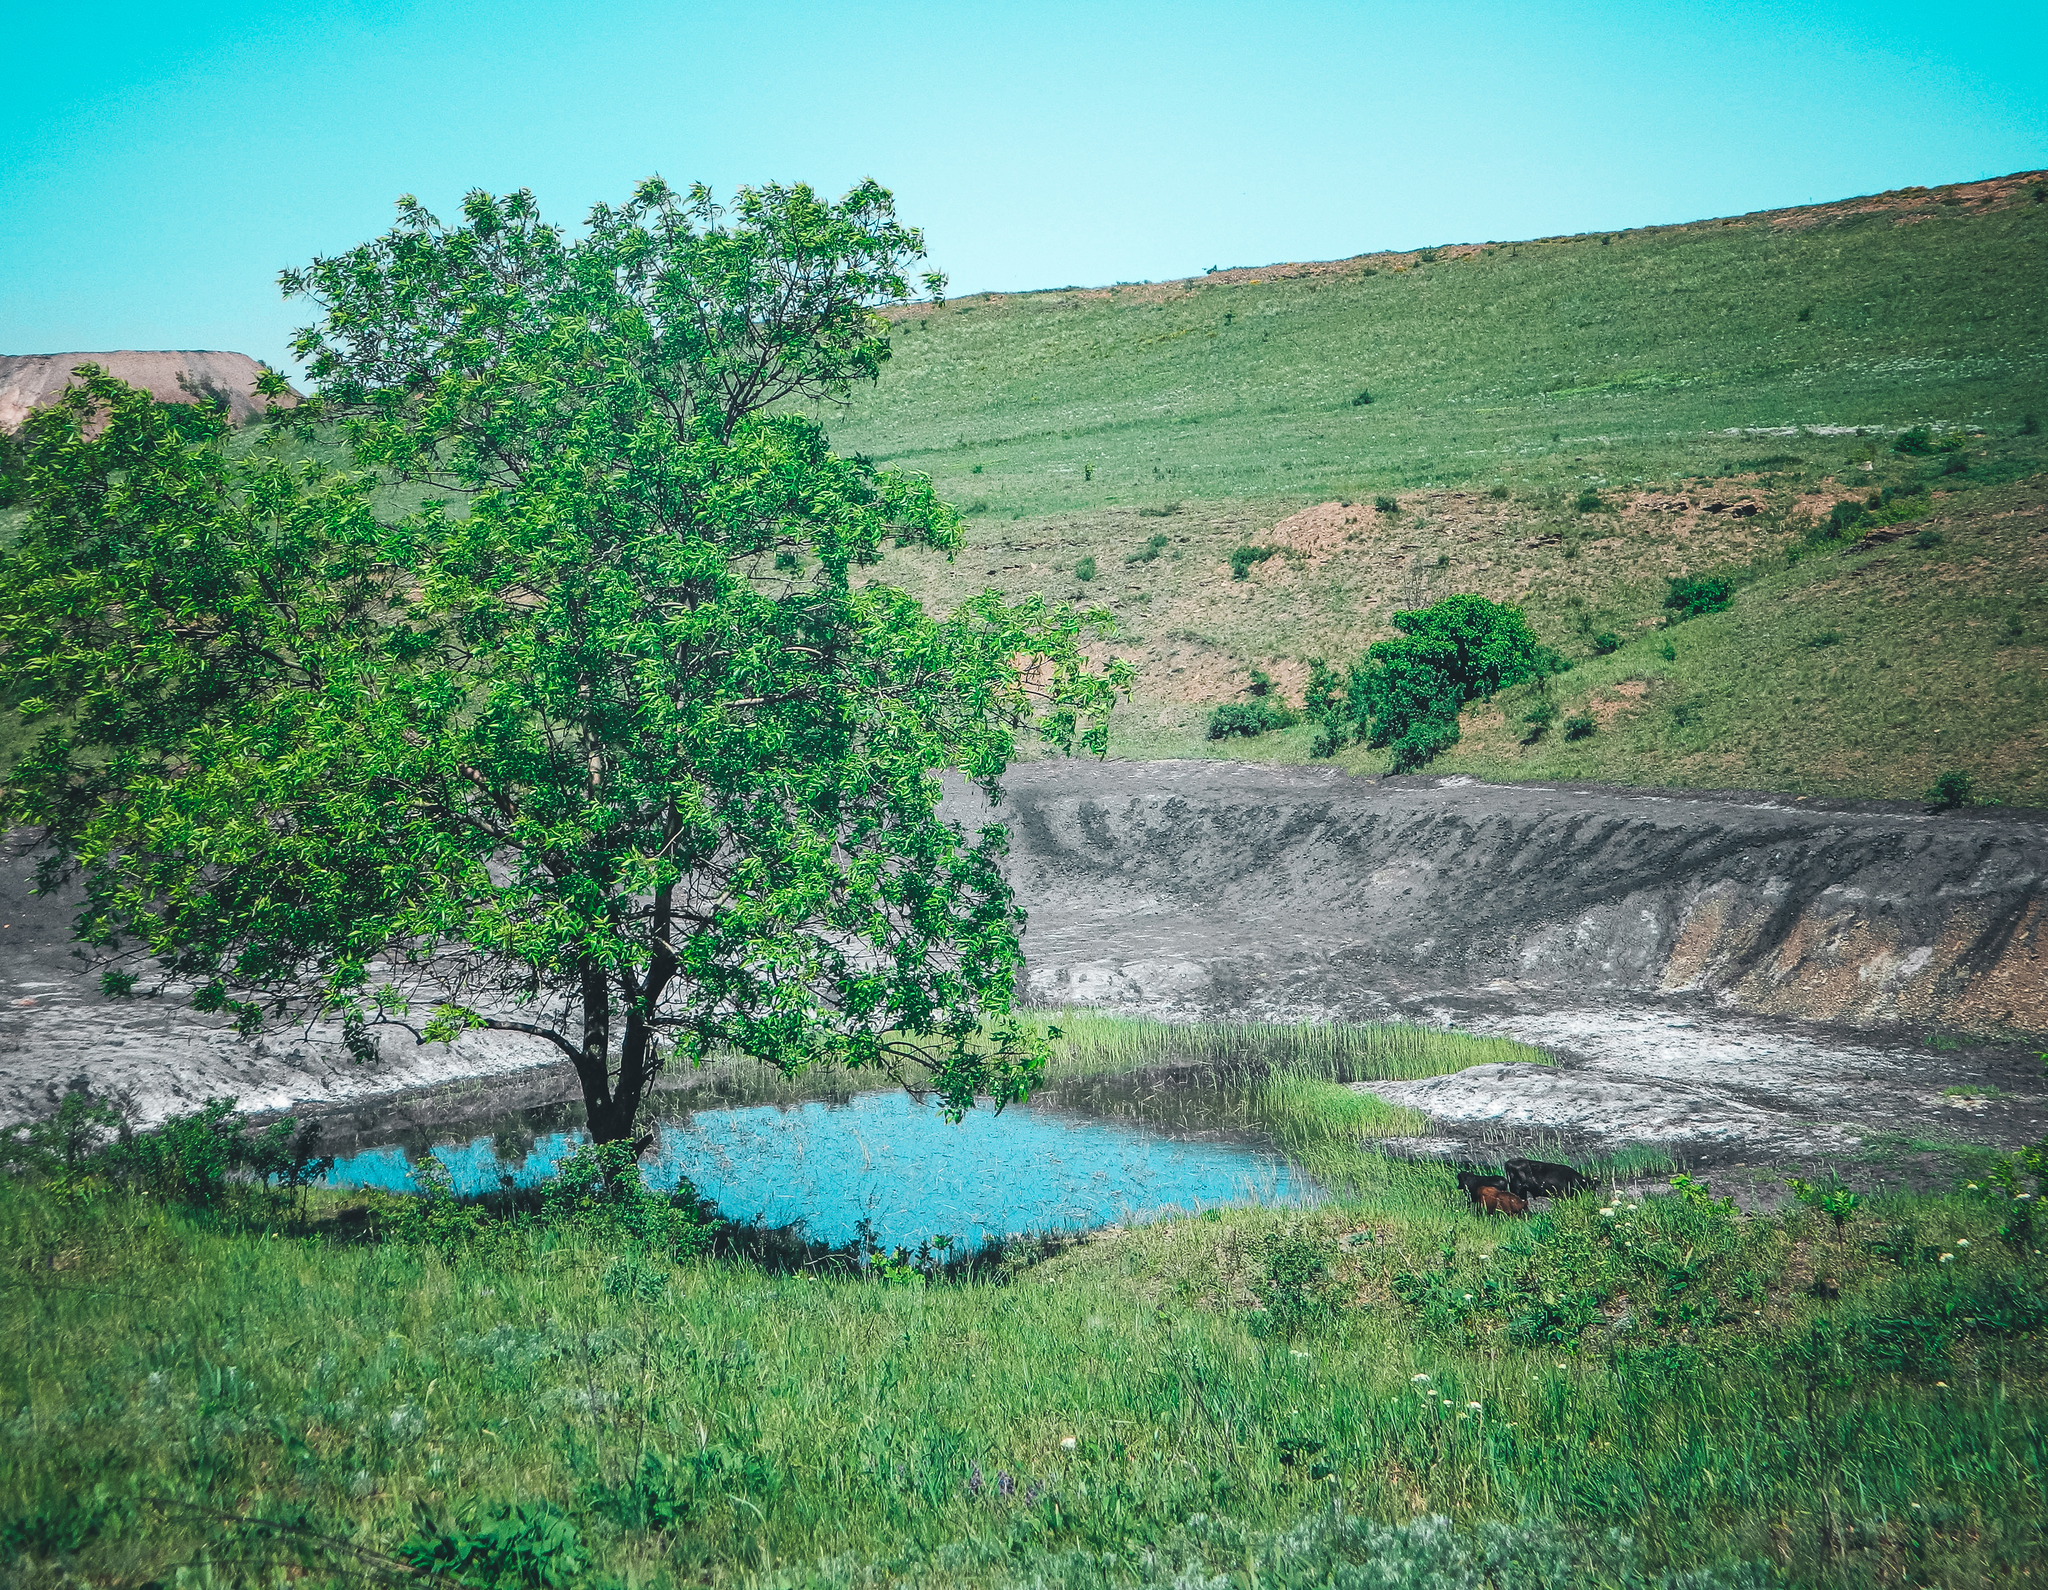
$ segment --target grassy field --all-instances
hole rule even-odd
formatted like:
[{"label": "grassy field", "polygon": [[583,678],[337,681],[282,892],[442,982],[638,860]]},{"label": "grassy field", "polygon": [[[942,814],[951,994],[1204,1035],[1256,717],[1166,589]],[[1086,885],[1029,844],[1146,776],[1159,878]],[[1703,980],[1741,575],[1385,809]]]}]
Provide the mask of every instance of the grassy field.
[{"label": "grassy field", "polygon": [[[1994,800],[2048,804],[2048,482],[2048,310],[2033,287],[2048,243],[2048,187],[2033,180],[1636,233],[1248,272],[1210,280],[975,300],[906,319],[884,382],[831,422],[838,445],[929,473],[970,515],[968,548],[950,563],[906,549],[880,572],[941,606],[987,586],[1095,607],[1107,615],[1100,651],[1135,658],[1142,674],[1113,755],[1306,758],[1309,731],[1208,743],[1209,709],[1244,696],[1256,669],[1298,694],[1312,656],[1344,662],[1390,631],[1391,613],[1464,590],[1523,605],[1541,636],[1588,666],[1558,682],[1563,715],[1591,715],[1597,734],[1528,743],[1513,702],[1468,710],[1465,740],[1441,771],[1915,798],[1939,771],[1961,767]],[[1836,502],[1913,488],[1933,548],[1902,538],[1860,554],[1814,536]],[[1732,612],[1662,632],[1668,579],[1701,572],[1733,573],[1745,587]],[[1963,450],[1932,456],[1894,450],[1915,425]],[[1378,773],[1385,756],[1355,750],[1343,765]],[[1272,552],[1235,572],[1232,551]]]},{"label": "grassy field", "polygon": [[571,1585],[1499,1586],[2025,1585],[2044,1558],[2048,1443],[2038,1331],[2048,1311],[2034,1238],[2000,1242],[2016,1205],[1977,1194],[1870,1201],[1837,1230],[1816,1214],[1748,1218],[1698,1192],[1594,1195],[1509,1227],[1467,1214],[1444,1172],[1383,1161],[1373,1195],[1309,1213],[1246,1209],[1128,1229],[961,1281],[890,1270],[781,1272],[729,1256],[685,1259],[597,1222],[490,1226],[445,1240],[368,1240],[354,1201],[316,1194],[302,1225],[286,1200],[245,1193],[199,1213],[106,1187],[0,1182],[0,1577],[11,1586],[227,1586],[397,1581],[431,1569],[481,1590],[562,1590]]}]

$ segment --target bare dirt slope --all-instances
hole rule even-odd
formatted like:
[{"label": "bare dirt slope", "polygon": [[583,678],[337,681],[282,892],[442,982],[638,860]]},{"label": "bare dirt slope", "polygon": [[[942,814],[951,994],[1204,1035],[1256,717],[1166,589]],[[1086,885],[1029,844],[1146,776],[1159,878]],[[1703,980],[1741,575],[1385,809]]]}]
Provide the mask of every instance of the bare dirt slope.
[{"label": "bare dirt slope", "polygon": [[[231,421],[238,425],[263,416],[268,402],[255,394],[254,383],[265,367],[244,353],[217,351],[121,351],[0,356],[0,430],[15,430],[33,409],[51,404],[73,381],[73,370],[84,364],[97,364],[118,378],[164,402],[185,403],[225,400]],[[296,398],[280,400],[288,407]]]},{"label": "bare dirt slope", "polygon": [[1096,1005],[1173,1018],[1408,1017],[1509,1033],[1560,1055],[1559,1069],[1507,1065],[1372,1091],[1430,1110],[1461,1143],[1545,1136],[1583,1143],[1651,1142],[1704,1159],[1844,1152],[1871,1134],[1914,1132],[1989,1142],[2038,1136],[2047,1104],[2032,1051],[2048,1033],[2048,831],[2042,814],[1984,811],[1938,814],[1896,803],[1817,803],[1764,795],[1651,793],[1587,787],[1489,786],[1467,778],[1358,780],[1334,771],[1218,763],[1061,764],[1020,767],[1007,780],[1013,879],[1029,910],[1030,991],[1039,1003]]}]

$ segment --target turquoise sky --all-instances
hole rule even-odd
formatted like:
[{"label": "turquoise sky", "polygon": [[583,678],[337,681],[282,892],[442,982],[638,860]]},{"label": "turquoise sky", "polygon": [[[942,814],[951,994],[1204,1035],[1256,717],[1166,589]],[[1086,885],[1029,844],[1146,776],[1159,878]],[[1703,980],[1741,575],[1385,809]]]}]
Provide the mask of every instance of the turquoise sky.
[{"label": "turquoise sky", "polygon": [[306,313],[278,299],[276,270],[375,235],[404,191],[449,214],[465,189],[529,187],[565,223],[654,171],[678,183],[804,179],[836,191],[867,174],[889,185],[958,291],[1162,278],[1224,265],[1673,221],[2048,166],[2048,5],[1801,4],[1055,4],[884,9],[853,4],[467,4],[381,0],[212,0],[204,6],[13,7],[0,32],[7,70],[0,123],[0,353],[145,347],[232,348],[283,363],[288,332]]}]

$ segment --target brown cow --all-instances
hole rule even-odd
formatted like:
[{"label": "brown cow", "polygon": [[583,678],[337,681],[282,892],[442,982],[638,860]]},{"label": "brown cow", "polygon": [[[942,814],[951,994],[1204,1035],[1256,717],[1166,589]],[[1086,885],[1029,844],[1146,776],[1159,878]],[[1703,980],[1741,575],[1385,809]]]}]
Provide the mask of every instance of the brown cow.
[{"label": "brown cow", "polygon": [[1489,1186],[1483,1186],[1478,1190],[1477,1199],[1479,1206],[1495,1216],[1521,1216],[1527,1213],[1528,1206],[1526,1201],[1502,1190]]}]

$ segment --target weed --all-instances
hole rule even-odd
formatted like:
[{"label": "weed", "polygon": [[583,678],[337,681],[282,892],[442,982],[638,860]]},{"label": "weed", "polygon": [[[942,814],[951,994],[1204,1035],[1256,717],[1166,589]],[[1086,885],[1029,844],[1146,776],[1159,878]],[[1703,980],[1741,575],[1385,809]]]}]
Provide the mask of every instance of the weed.
[{"label": "weed", "polygon": [[1155,508],[1151,507],[1140,507],[1138,511],[1138,517],[1164,517],[1171,516],[1180,512],[1183,505],[1178,501],[1173,501]]},{"label": "weed", "polygon": [[1155,533],[1149,537],[1142,547],[1127,555],[1125,560],[1126,564],[1149,563],[1157,559],[1170,544],[1170,537],[1164,533]]},{"label": "weed", "polygon": [[1828,1185],[1817,1186],[1799,1178],[1787,1178],[1785,1183],[1799,1202],[1825,1216],[1833,1223],[1837,1242],[1841,1242],[1847,1224],[1863,1206],[1863,1199],[1845,1186],[1832,1173]]},{"label": "weed", "polygon": [[1488,491],[1487,496],[1493,501],[1506,501],[1510,495],[1508,487],[1501,483],[1495,483]]},{"label": "weed", "polygon": [[1831,629],[1821,631],[1807,638],[1803,644],[1809,648],[1823,648],[1836,645],[1845,640],[1841,632]]},{"label": "weed", "polygon": [[1912,537],[1911,544],[1917,550],[1930,550],[1944,544],[1946,539],[1942,533],[1929,529],[1918,532]]},{"label": "weed", "polygon": [[1592,487],[1586,487],[1579,492],[1574,503],[1574,511],[1580,514],[1587,514],[1605,511],[1608,506],[1597,489]]},{"label": "weed", "polygon": [[1251,1321],[1254,1334],[1275,1336],[1291,1340],[1309,1331],[1325,1328],[1335,1322],[1342,1297],[1331,1276],[1333,1247],[1327,1240],[1304,1231],[1276,1231],[1265,1234],[1253,1247],[1253,1253],[1261,1262],[1262,1278],[1252,1286],[1259,1303]]},{"label": "weed", "polygon": [[1075,578],[1083,583],[1092,581],[1098,572],[1097,561],[1091,553],[1079,559],[1074,567]]},{"label": "weed", "polygon": [[1582,741],[1593,736],[1597,730],[1597,725],[1594,719],[1588,715],[1578,714],[1566,718],[1561,725],[1563,736],[1567,741]]},{"label": "weed", "polygon": [[1296,714],[1278,702],[1264,699],[1255,699],[1248,702],[1222,704],[1211,711],[1206,728],[1206,738],[1211,741],[1233,738],[1253,738],[1270,731],[1291,727],[1297,720]]},{"label": "weed", "polygon": [[1401,512],[1400,504],[1392,497],[1385,495],[1377,495],[1374,500],[1374,506],[1377,512],[1386,515],[1395,515]]},{"label": "weed", "polygon": [[1373,400],[1369,390],[1361,389],[1351,400],[1351,406],[1360,407],[1370,405]]},{"label": "weed", "polygon": [[1595,655],[1603,656],[1612,654],[1620,649],[1623,643],[1619,636],[1611,632],[1603,631],[1593,636],[1591,644]]}]

